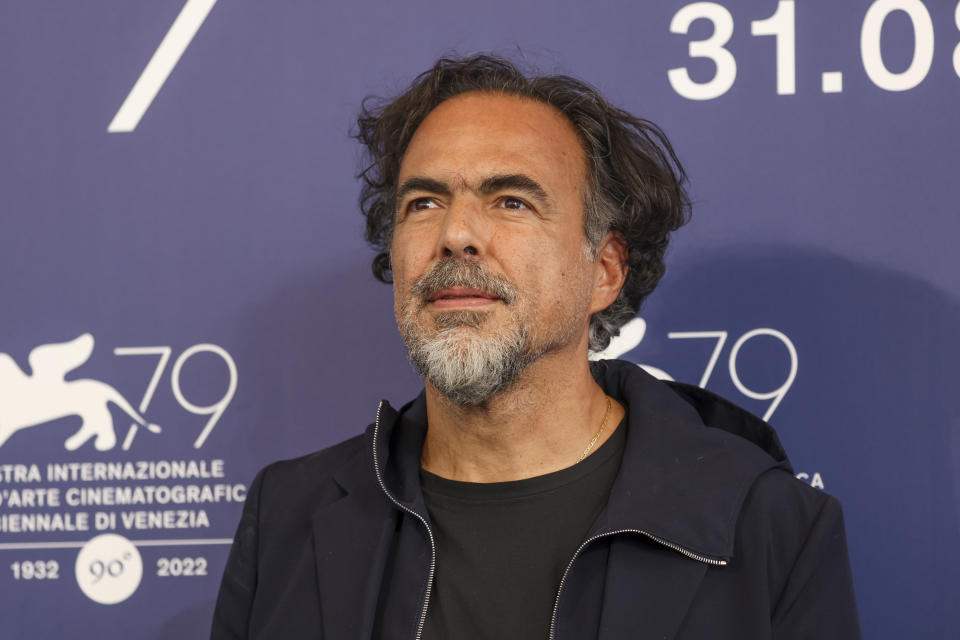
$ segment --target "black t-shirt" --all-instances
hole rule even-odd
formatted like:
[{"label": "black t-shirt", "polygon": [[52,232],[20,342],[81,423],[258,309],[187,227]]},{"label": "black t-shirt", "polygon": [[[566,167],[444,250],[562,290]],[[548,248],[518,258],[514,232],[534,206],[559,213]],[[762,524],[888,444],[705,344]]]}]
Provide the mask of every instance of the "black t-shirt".
[{"label": "black t-shirt", "polygon": [[627,430],[622,421],[615,432],[599,449],[578,464],[552,473],[518,481],[491,483],[473,483],[448,480],[421,469],[421,482],[436,541],[437,557],[434,583],[423,635],[424,640],[547,639],[555,598],[563,573],[606,501],[620,465]]}]

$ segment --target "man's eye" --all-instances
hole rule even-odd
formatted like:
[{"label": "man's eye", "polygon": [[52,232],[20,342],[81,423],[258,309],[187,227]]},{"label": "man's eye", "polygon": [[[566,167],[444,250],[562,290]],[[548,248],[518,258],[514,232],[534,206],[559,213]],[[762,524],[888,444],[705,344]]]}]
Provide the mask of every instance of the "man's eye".
[{"label": "man's eye", "polygon": [[430,198],[416,198],[409,203],[407,209],[410,211],[416,211],[425,210],[431,208],[436,208],[438,205]]},{"label": "man's eye", "polygon": [[502,206],[508,209],[520,210],[521,209],[530,209],[526,202],[518,198],[512,197],[504,197],[502,200]]}]

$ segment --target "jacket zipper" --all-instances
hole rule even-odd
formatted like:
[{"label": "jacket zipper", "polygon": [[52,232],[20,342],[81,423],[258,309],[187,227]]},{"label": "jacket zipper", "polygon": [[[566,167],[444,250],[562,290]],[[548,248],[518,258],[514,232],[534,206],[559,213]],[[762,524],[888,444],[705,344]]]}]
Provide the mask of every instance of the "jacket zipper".
[{"label": "jacket zipper", "polygon": [[560,598],[565,581],[574,563],[585,547],[594,541],[601,538],[626,533],[640,534],[660,544],[676,551],[694,560],[713,566],[726,566],[727,560],[717,559],[697,554],[664,539],[642,530],[634,529],[620,529],[599,534],[589,538],[580,545],[569,562],[561,579],[555,600],[551,621],[549,636],[549,640],[555,640],[557,615]]},{"label": "jacket zipper", "polygon": [[386,486],[381,473],[377,456],[377,448],[378,436],[383,400],[378,407],[373,438],[372,450],[375,470],[379,484],[386,495],[397,507],[413,515],[423,523],[429,537],[431,549],[431,558],[427,585],[422,608],[418,624],[415,640],[421,640],[430,599],[435,572],[436,558],[436,548],[434,536],[425,518],[401,503],[390,493]]}]

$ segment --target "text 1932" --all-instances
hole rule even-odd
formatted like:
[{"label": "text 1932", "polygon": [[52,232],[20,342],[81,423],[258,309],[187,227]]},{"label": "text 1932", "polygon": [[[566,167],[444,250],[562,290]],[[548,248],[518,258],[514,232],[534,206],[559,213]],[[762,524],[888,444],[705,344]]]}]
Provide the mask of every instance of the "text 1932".
[{"label": "text 1932", "polygon": [[54,580],[59,579],[59,563],[55,560],[37,560],[35,561],[21,561],[13,562],[10,566],[14,580]]}]

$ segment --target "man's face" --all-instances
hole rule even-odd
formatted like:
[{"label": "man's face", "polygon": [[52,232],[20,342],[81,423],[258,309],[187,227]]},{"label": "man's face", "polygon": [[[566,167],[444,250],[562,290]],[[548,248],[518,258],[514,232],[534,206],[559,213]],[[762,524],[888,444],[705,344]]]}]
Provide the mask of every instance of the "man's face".
[{"label": "man's face", "polygon": [[441,103],[421,124],[407,149],[400,168],[395,228],[391,250],[397,321],[415,364],[433,385],[460,405],[476,405],[508,386],[527,364],[547,353],[585,345],[595,271],[583,230],[583,207],[586,172],[585,156],[572,125],[554,108],[532,100],[487,93],[469,93]]}]

